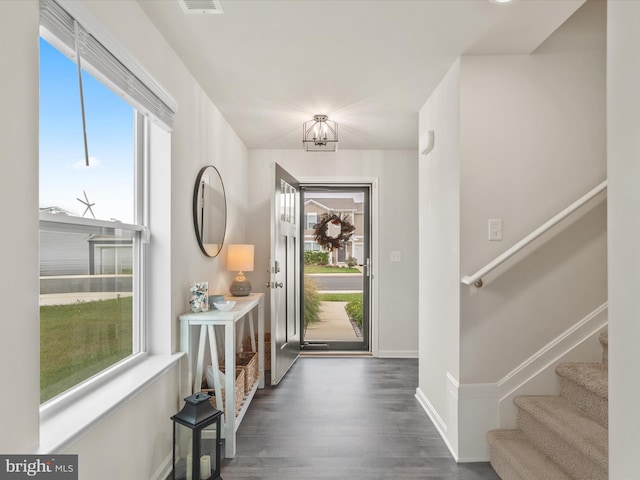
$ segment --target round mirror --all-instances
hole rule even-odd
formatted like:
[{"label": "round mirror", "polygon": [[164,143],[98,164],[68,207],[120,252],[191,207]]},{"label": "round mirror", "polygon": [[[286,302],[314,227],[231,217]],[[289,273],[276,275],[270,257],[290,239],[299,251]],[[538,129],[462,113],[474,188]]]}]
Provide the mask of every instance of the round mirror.
[{"label": "round mirror", "polygon": [[196,236],[202,252],[209,257],[215,257],[221,252],[225,236],[227,211],[225,191],[221,176],[214,166],[209,165],[204,167],[199,171],[194,188],[193,203],[193,219]]}]

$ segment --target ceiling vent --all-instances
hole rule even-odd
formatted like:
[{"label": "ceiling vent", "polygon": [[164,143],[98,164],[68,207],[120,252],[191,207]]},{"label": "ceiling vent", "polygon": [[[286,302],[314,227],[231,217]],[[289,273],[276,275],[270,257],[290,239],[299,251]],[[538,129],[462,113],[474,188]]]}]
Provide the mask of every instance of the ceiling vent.
[{"label": "ceiling vent", "polygon": [[185,13],[190,14],[223,14],[224,12],[221,4],[221,0],[177,0],[180,5]]}]

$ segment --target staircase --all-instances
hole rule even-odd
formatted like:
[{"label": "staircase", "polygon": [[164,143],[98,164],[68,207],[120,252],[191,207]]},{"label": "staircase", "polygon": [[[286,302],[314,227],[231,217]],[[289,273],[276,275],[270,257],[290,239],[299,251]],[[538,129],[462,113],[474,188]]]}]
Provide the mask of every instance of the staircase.
[{"label": "staircase", "polygon": [[516,430],[496,430],[488,433],[487,438],[490,448],[490,462],[502,480],[607,480],[608,474],[608,335],[605,331],[599,336],[603,349],[603,363],[567,363],[556,366],[556,373],[560,378],[560,396],[519,396],[514,399],[518,412]]}]

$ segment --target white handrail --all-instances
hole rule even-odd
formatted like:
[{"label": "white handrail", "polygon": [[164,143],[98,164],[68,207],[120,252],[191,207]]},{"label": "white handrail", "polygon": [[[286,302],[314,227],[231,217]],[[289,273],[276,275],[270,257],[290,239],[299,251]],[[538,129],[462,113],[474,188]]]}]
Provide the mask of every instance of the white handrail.
[{"label": "white handrail", "polygon": [[521,250],[537,238],[574,212],[601,193],[607,188],[607,179],[567,207],[545,223],[539,227],[492,261],[472,275],[462,277],[461,283],[468,286],[474,285],[478,288],[482,286],[482,277],[483,277]]}]

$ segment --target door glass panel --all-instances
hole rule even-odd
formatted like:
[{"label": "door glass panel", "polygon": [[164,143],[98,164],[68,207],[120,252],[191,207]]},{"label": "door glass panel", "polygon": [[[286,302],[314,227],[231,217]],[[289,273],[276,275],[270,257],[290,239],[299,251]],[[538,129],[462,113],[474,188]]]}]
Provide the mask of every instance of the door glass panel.
[{"label": "door glass panel", "polygon": [[286,182],[283,180],[281,180],[280,189],[280,220],[284,222],[286,221]]}]

